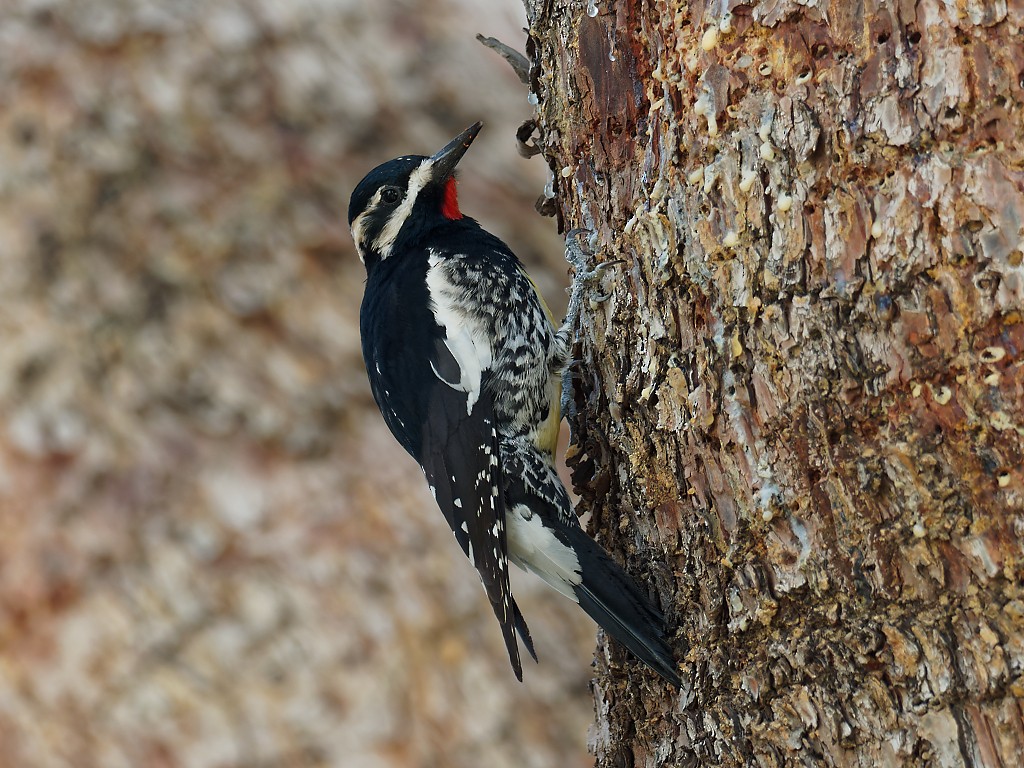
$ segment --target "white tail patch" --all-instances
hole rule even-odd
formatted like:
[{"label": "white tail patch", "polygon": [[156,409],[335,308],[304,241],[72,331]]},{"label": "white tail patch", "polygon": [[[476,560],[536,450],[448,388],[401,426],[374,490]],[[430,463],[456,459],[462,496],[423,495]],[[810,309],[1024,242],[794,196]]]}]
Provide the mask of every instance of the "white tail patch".
[{"label": "white tail patch", "polygon": [[544,526],[539,515],[533,513],[521,503],[511,510],[506,520],[508,529],[507,540],[509,559],[521,569],[532,571],[558,592],[577,603],[573,587],[581,584],[582,578],[578,557],[572,549],[557,538],[551,529]]}]

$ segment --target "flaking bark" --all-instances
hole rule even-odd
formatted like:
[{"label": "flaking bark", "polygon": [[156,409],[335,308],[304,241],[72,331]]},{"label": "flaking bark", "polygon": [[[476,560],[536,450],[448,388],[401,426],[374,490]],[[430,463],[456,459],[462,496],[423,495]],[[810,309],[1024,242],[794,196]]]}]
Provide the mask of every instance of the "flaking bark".
[{"label": "flaking bark", "polygon": [[623,260],[603,281],[609,300],[592,304],[582,321],[575,397],[579,412],[573,478],[598,537],[649,583],[678,631],[675,642],[689,686],[675,695],[616,648],[601,645],[593,745],[599,766],[643,765],[1012,766],[1024,764],[1022,546],[1024,523],[1024,348],[1022,244],[1024,240],[1024,3],[924,0],[880,3],[772,0],[750,3],[602,2],[594,5],[527,1],[540,141],[551,168],[561,225],[593,229],[598,261]]}]

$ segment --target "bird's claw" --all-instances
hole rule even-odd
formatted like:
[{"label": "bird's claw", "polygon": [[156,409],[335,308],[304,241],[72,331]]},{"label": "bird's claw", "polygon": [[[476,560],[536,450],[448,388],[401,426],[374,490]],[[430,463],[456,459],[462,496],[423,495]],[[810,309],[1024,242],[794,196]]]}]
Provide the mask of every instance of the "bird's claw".
[{"label": "bird's claw", "polygon": [[585,271],[591,257],[593,257],[594,253],[586,247],[580,242],[580,236],[584,234],[591,234],[593,231],[583,228],[576,228],[569,231],[566,235],[566,258],[576,271]]},{"label": "bird's claw", "polygon": [[612,267],[622,263],[621,260],[597,263],[591,269],[590,265],[595,254],[590,248],[592,243],[588,242],[585,247],[581,240],[581,235],[589,234],[588,240],[592,240],[595,233],[591,230],[583,228],[576,228],[569,231],[566,236],[566,259],[572,266],[574,270],[574,284],[581,284],[587,286],[592,286],[602,278],[605,272]]},{"label": "bird's claw", "polygon": [[[604,262],[595,265],[593,269],[577,271],[577,280],[589,286],[594,286],[600,282],[606,272],[624,262],[617,260],[616,261]],[[603,299],[596,297],[600,301],[606,300],[610,295],[604,295]]]},{"label": "bird's claw", "polygon": [[606,271],[623,262],[619,260],[604,262],[590,266],[594,254],[581,243],[580,236],[585,233],[594,234],[591,230],[579,228],[568,231],[566,238],[566,258],[573,267],[574,273],[567,310],[562,332],[567,344],[571,336],[572,330],[579,318],[584,302],[584,295],[589,292],[595,294],[590,297],[588,304],[593,307],[609,299],[611,295],[609,292],[598,292],[592,291],[600,282]]},{"label": "bird's claw", "polygon": [[570,430],[570,444],[576,444],[576,424],[578,413],[573,392],[574,368],[577,361],[570,361],[562,371],[560,401],[560,411],[563,418],[567,420]]}]

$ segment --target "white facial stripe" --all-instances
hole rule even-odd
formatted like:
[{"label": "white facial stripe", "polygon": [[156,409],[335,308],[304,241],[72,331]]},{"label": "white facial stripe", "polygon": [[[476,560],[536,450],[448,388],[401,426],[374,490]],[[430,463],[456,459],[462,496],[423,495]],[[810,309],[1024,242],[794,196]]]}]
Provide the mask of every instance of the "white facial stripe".
[{"label": "white facial stripe", "polygon": [[412,210],[419,193],[429,181],[433,162],[426,160],[411,173],[404,198],[400,204],[392,213],[380,234],[373,244],[376,251],[380,254],[382,259],[390,256],[393,245]]},{"label": "white facial stripe", "polygon": [[364,252],[365,247],[363,242],[364,236],[363,230],[367,220],[367,216],[374,211],[380,202],[382,189],[378,189],[365,208],[353,221],[350,230],[354,242],[361,262],[365,263]]},{"label": "white facial stripe", "polygon": [[439,379],[454,389],[466,392],[468,396],[467,413],[471,412],[479,397],[483,371],[491,366],[493,353],[481,321],[467,316],[458,310],[455,300],[460,289],[452,284],[447,276],[443,260],[432,252],[428,260],[429,267],[426,280],[435,318],[444,329],[446,334],[445,345],[459,366],[460,378],[459,382],[448,382],[434,370]]}]

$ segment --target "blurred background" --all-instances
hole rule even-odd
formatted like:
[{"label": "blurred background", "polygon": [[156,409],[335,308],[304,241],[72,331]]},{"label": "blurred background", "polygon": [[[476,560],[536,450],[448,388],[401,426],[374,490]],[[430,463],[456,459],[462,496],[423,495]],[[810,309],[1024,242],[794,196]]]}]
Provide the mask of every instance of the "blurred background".
[{"label": "blurred background", "polygon": [[478,118],[487,126],[462,165],[461,207],[509,242],[533,271],[556,312],[564,306],[565,267],[553,220],[534,213],[548,173],[541,160],[524,161],[514,152],[514,128],[533,111],[508,64],[473,39],[479,31],[522,49],[524,14],[519,0],[0,0],[0,767],[460,766],[584,766],[592,708],[588,685],[595,629],[575,607],[526,576],[513,580],[542,660],[517,684],[478,581],[429,497],[418,469],[395,445],[370,399],[358,343],[357,317],[364,276],[346,231],[347,194],[368,169],[398,154],[432,152]]}]

